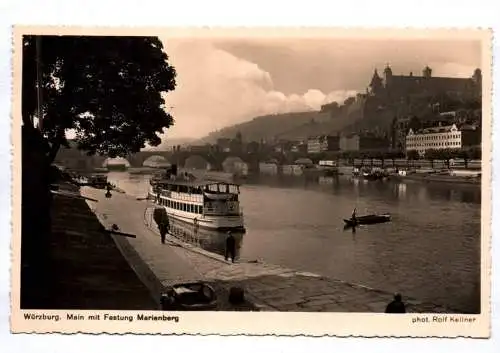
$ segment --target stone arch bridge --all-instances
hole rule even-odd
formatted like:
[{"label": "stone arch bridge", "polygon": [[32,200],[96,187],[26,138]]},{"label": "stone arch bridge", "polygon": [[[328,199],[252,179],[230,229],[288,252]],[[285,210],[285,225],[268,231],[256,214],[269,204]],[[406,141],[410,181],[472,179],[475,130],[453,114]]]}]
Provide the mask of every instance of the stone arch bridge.
[{"label": "stone arch bridge", "polygon": [[[176,164],[180,167],[199,169],[223,170],[223,165],[225,161],[230,161],[240,160],[248,165],[249,171],[258,169],[258,163],[267,157],[257,154],[222,152],[204,152],[182,151],[142,151],[125,157],[132,167],[140,167],[144,166],[145,161],[153,159],[163,161],[170,164]],[[72,148],[68,149],[62,148],[57,155],[55,162],[65,166],[71,169],[82,170],[88,170],[103,167],[108,157],[104,156],[88,156],[82,151]]]}]

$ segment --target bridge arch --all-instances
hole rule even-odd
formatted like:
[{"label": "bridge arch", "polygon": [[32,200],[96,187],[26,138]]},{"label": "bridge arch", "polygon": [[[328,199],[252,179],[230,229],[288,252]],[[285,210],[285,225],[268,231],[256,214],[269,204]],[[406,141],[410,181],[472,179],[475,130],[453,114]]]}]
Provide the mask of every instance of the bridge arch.
[{"label": "bridge arch", "polygon": [[158,155],[153,155],[147,158],[146,158],[142,164],[142,166],[146,167],[161,168],[167,167],[171,165],[170,161],[166,158],[164,156]]},{"label": "bridge arch", "polygon": [[248,173],[248,163],[243,160],[242,158],[235,156],[227,156],[222,163],[222,168],[224,172],[233,173],[244,173],[244,174]]},{"label": "bridge arch", "polygon": [[121,157],[111,158],[107,157],[102,164],[102,167],[113,168],[113,167],[118,168],[120,167],[129,168],[131,164],[130,163],[127,159]]}]

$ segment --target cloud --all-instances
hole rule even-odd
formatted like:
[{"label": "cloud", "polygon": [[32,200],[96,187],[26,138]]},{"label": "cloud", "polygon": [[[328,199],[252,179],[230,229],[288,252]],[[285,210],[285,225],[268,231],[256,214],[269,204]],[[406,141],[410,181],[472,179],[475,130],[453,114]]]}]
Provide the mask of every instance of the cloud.
[{"label": "cloud", "polygon": [[319,110],[322,104],[337,101],[341,102],[356,92],[339,90],[325,93],[317,89],[312,88],[306,91],[288,95],[275,89],[271,75],[257,64],[238,57],[224,50],[218,48],[208,41],[164,40],[165,49],[169,56],[170,63],[175,66],[178,74],[177,81],[177,88],[166,96],[167,106],[174,106],[172,113],[175,119],[175,126],[171,127],[167,133],[169,137],[201,137],[217,129],[230,125],[246,121],[258,115],[313,110]]}]

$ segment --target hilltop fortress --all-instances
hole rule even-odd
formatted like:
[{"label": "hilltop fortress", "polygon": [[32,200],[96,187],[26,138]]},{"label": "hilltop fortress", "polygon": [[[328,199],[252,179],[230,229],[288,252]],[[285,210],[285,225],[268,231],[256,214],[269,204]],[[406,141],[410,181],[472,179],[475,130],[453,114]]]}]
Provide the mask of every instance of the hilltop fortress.
[{"label": "hilltop fortress", "polygon": [[347,123],[345,129],[341,130],[345,133],[367,131],[383,134],[389,133],[388,129],[394,119],[402,119],[412,116],[422,119],[436,111],[445,111],[450,100],[463,101],[478,100],[481,96],[481,86],[482,78],[480,69],[475,69],[470,78],[438,77],[433,77],[431,68],[427,66],[423,69],[421,76],[416,76],[411,72],[407,75],[394,75],[388,64],[384,70],[382,78],[376,68],[365,93],[359,93],[354,97],[347,99],[341,107],[336,102],[321,106],[323,112],[329,111],[332,119],[345,119]]},{"label": "hilltop fortress", "polygon": [[432,77],[432,68],[426,66],[422,72],[422,76],[414,76],[412,72],[407,76],[403,75],[394,75],[388,64],[384,70],[383,78],[379,77],[376,68],[369,86],[370,94],[385,99],[397,99],[418,94],[436,95],[444,93],[461,96],[468,95],[472,96],[480,92],[482,77],[480,69],[476,69],[471,78]]}]

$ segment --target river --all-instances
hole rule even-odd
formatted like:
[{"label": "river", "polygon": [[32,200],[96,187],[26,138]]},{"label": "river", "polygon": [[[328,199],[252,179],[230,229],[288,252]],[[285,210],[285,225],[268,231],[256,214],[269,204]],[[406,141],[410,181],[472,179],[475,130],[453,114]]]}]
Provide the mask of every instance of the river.
[{"label": "river", "polygon": [[[439,183],[363,181],[350,178],[324,178],[314,181],[296,177],[261,177],[257,180],[247,181],[242,185],[240,196],[247,230],[241,249],[241,257],[249,260],[256,259],[298,270],[311,272],[388,291],[396,292],[425,301],[448,306],[469,313],[480,312],[480,289],[481,237],[480,233],[481,189],[475,186]],[[149,176],[124,172],[109,172],[108,179],[127,192],[136,196],[146,196]],[[342,219],[349,217],[355,206],[359,215],[374,213],[391,213],[392,222],[358,228],[354,233],[350,230],[344,230]]]}]

